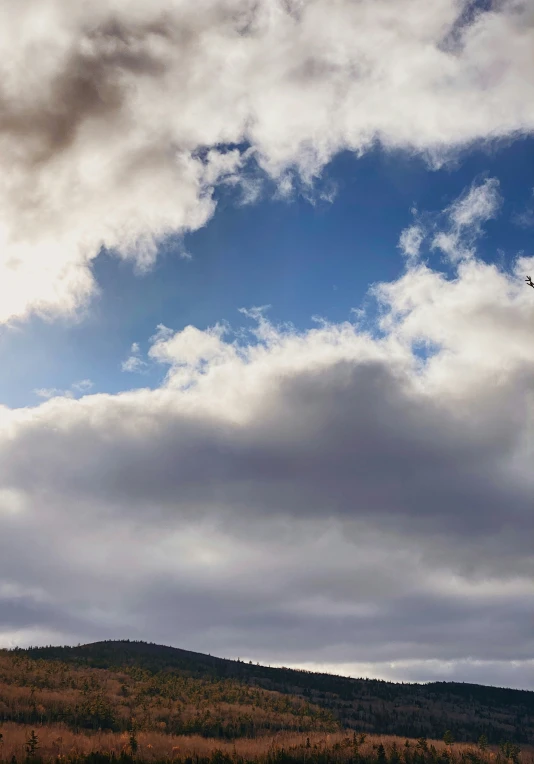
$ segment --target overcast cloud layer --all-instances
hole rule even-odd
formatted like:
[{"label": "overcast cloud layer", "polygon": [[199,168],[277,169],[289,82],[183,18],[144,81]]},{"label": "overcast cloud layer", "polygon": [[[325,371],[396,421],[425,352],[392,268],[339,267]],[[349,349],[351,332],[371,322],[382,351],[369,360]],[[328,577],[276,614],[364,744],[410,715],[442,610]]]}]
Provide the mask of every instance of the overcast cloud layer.
[{"label": "overcast cloud layer", "polygon": [[241,186],[244,201],[257,196],[262,173],[276,179],[282,193],[290,192],[292,170],[308,181],[342,148],[362,153],[375,143],[422,153],[435,165],[468,144],[531,133],[534,127],[533,33],[534,9],[531,2],[500,0],[483,12],[466,0],[248,0],[203,0],[201,13],[195,0],[95,0],[89,3],[78,0],[0,0],[0,253],[0,323],[37,313],[49,316],[74,313],[97,289],[89,266],[104,246],[144,270],[156,259],[158,240],[171,233],[200,228],[213,213],[212,189],[221,182]]},{"label": "overcast cloud layer", "polygon": [[[88,394],[77,400],[67,392],[29,409],[0,408],[0,636],[4,644],[89,641],[104,638],[144,638],[220,655],[402,679],[452,678],[534,689],[533,591],[534,399],[534,295],[522,282],[534,259],[522,256],[508,273],[477,258],[475,241],[501,202],[496,178],[472,186],[437,219],[399,237],[407,268],[396,282],[376,284],[371,291],[380,306],[380,333],[364,331],[364,323],[322,324],[304,333],[272,325],[263,310],[248,310],[243,317],[252,328],[248,340],[225,324],[203,332],[191,326],[177,333],[160,325],[145,359],[134,345],[134,358],[168,366],[166,381],[158,390],[140,389],[118,395]],[[423,242],[443,253],[454,273],[449,280],[419,255]]]}]

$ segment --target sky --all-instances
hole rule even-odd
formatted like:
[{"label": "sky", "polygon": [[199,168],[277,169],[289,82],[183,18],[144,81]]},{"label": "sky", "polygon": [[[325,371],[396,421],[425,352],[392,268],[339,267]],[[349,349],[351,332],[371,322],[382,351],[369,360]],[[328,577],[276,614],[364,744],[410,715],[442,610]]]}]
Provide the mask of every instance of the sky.
[{"label": "sky", "polygon": [[54,0],[0,0],[0,364],[0,645],[75,644],[107,639],[140,639],[243,660],[398,681],[453,680],[534,690],[534,292],[524,281],[534,270],[534,10],[532,2],[443,0],[204,0],[202,14],[193,0],[96,0],[92,4]]}]

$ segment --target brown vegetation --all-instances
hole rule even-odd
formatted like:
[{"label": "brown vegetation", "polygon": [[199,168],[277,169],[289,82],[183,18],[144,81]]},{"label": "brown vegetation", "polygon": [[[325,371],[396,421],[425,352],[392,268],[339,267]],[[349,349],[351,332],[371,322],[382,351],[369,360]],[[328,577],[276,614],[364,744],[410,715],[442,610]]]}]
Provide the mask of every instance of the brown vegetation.
[{"label": "brown vegetation", "polygon": [[53,725],[61,722],[75,732],[82,730],[125,732],[134,724],[137,730],[175,734],[200,734],[205,736],[230,739],[255,736],[280,731],[310,732],[319,730],[333,731],[339,728],[330,712],[300,698],[244,684],[232,679],[194,677],[167,672],[152,673],[137,667],[126,667],[119,671],[91,668],[43,660],[33,660],[24,654],[2,651],[0,655],[0,721],[35,725]]},{"label": "brown vegetation", "polygon": [[[200,736],[175,736],[154,731],[137,733],[136,738],[136,759],[141,762],[178,761],[200,757],[212,757],[217,750],[233,758],[240,757],[247,761],[261,761],[276,752],[284,752],[303,762],[326,758],[333,764],[358,760],[363,762],[376,760],[378,747],[383,744],[388,761],[394,760],[393,751],[399,751],[399,764],[405,764],[407,750],[409,763],[414,761],[414,754],[420,747],[420,741],[408,740],[393,736],[365,736],[364,742],[358,743],[359,737],[341,732],[328,734],[313,732],[307,735],[284,732],[252,739],[244,738],[230,742],[204,738]],[[36,755],[44,763],[66,760],[76,761],[93,752],[119,757],[121,753],[131,754],[131,735],[127,733],[100,732],[73,732],[61,724],[34,728],[38,744]],[[454,764],[477,761],[481,764],[505,764],[506,760],[497,746],[490,746],[483,754],[476,745],[456,744],[446,745],[442,740],[427,740],[430,761],[447,761]],[[2,761],[10,761],[14,756],[19,762],[27,757],[27,742],[31,732],[31,726],[5,722],[1,727],[0,757]],[[534,764],[534,748],[521,750],[520,764]]]}]

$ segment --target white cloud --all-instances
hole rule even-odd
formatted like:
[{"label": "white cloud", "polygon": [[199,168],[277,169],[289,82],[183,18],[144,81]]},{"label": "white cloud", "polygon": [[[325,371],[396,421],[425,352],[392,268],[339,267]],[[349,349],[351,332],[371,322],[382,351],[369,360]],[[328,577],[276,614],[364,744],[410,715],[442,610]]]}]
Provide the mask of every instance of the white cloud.
[{"label": "white cloud", "polygon": [[136,373],[141,372],[145,370],[147,366],[146,362],[140,358],[135,356],[131,356],[123,362],[122,361],[121,368],[122,372],[129,372]]},{"label": "white cloud", "polygon": [[150,342],[154,344],[162,340],[166,340],[171,338],[175,333],[172,329],[168,327],[163,324],[158,324],[156,328],[156,332],[150,338]]},{"label": "white cloud", "polygon": [[[384,337],[376,338],[350,323],[327,323],[303,332],[268,321],[265,307],[241,312],[252,327],[248,336],[223,323],[205,331],[190,326],[176,333],[160,324],[147,357],[170,368],[162,387],[110,395],[86,395],[79,400],[57,396],[31,409],[0,408],[0,580],[15,589],[4,590],[0,632],[5,638],[64,643],[125,635],[226,655],[247,655],[266,662],[367,667],[368,674],[401,679],[453,678],[530,687],[525,672],[532,661],[531,603],[534,458],[533,342],[534,300],[522,281],[534,258],[520,258],[510,273],[473,256],[458,263],[452,279],[416,261],[396,281],[375,286]],[[423,361],[414,351],[419,342],[429,343],[435,351]],[[29,531],[41,540],[39,556],[27,542]],[[23,591],[15,606],[10,591]]]},{"label": "white cloud", "polygon": [[[474,245],[482,233],[482,225],[498,215],[502,201],[497,178],[487,178],[482,181],[476,181],[440,213],[434,214],[427,213],[413,224],[402,231],[399,240],[399,248],[407,260],[410,266],[414,266],[420,255],[421,246],[426,237],[431,235],[430,248],[440,250],[450,262],[455,263],[472,257],[475,253]],[[411,212],[417,216],[417,209]]]},{"label": "white cloud", "polygon": [[56,396],[61,396],[72,397],[72,392],[67,390],[63,390],[56,388],[38,388],[33,391],[39,398],[49,399]]},{"label": "white cloud", "polygon": [[94,383],[89,379],[82,379],[72,384],[72,389],[78,392],[83,393],[88,392],[94,387]]},{"label": "white cloud", "polygon": [[84,379],[73,383],[69,389],[51,388],[39,388],[34,390],[34,394],[41,398],[48,399],[55,397],[59,397],[74,398],[78,394],[82,394],[87,393],[94,387],[94,383],[88,379]]},{"label": "white cloud", "polygon": [[416,260],[419,254],[420,247],[424,238],[424,231],[420,225],[412,225],[402,231],[399,240],[399,247],[407,259],[408,258],[412,262]]},{"label": "white cloud", "polygon": [[454,202],[448,210],[452,224],[458,229],[474,228],[479,232],[481,224],[486,222],[495,216],[499,208],[501,201],[498,189],[499,183],[496,178],[489,178],[479,185],[473,185],[466,195]]},{"label": "white cloud", "polygon": [[144,373],[148,367],[148,363],[140,357],[140,345],[135,341],[131,346],[130,351],[130,355],[126,360],[121,363],[121,369],[123,372],[138,373]]},{"label": "white cloud", "polygon": [[168,336],[165,326],[159,330],[149,351],[149,357],[161,363],[171,364],[171,370],[167,376],[167,384],[171,384],[181,387],[197,381],[199,375],[211,370],[217,365],[223,365],[236,356],[236,351],[235,347],[224,342],[223,337],[229,329],[221,323],[205,331],[201,331],[191,326],[186,327],[182,332]]},{"label": "white cloud", "polygon": [[475,251],[473,245],[482,232],[482,224],[496,216],[501,204],[501,199],[499,191],[499,181],[495,178],[489,178],[481,183],[474,183],[465,194],[444,211],[448,225],[447,230],[436,233],[432,242],[432,248],[441,250],[451,262],[456,262],[473,256]]},{"label": "white cloud", "polygon": [[301,3],[261,0],[205,0],[202,15],[192,0],[180,3],[103,0],[63,3],[52,0],[17,3],[0,0],[1,85],[0,154],[0,323],[26,317],[33,312],[46,316],[73,315],[97,290],[90,266],[104,246],[144,271],[156,260],[158,242],[170,233],[182,233],[202,227],[214,211],[213,187],[221,183],[242,187],[244,203],[257,198],[262,171],[276,178],[281,195],[294,193],[294,168],[309,185],[332,156],[344,148],[360,154],[376,143],[422,153],[434,164],[446,159],[458,146],[532,132],[534,125],[534,82],[531,75],[533,17],[527,4],[506,0],[475,16],[469,24],[461,22],[467,3],[453,0],[375,0],[371,3],[355,3],[350,0],[307,0]]}]

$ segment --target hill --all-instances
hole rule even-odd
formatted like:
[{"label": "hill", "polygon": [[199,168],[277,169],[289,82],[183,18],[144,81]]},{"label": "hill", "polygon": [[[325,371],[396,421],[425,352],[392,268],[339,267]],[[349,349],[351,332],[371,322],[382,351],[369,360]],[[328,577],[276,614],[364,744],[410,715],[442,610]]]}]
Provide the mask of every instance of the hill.
[{"label": "hill", "polygon": [[73,647],[49,647],[0,651],[0,717],[5,721],[53,723],[62,721],[72,728],[126,730],[132,716],[141,729],[157,729],[174,734],[193,734],[230,739],[257,736],[279,730],[301,732],[349,729],[378,734],[441,739],[445,730],[450,729],[457,741],[475,741],[484,734],[491,744],[506,740],[520,744],[534,744],[534,692],[450,682],[436,682],[423,685],[350,678],[283,668],[273,668],[220,658],[170,647],[126,640],[101,642]]}]

